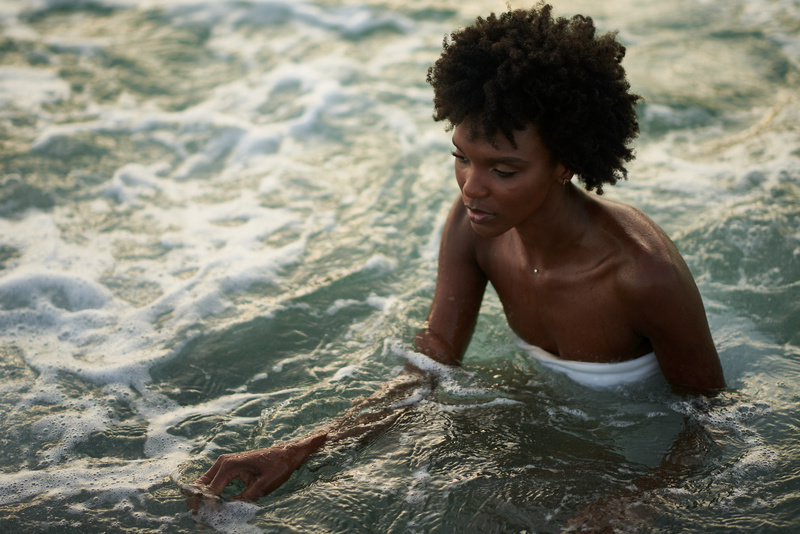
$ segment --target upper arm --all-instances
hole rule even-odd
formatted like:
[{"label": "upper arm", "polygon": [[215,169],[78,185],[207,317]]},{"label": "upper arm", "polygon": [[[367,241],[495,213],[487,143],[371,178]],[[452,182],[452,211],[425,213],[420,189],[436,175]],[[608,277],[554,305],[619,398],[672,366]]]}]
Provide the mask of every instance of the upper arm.
[{"label": "upper arm", "polygon": [[638,280],[634,285],[634,314],[637,330],[650,341],[664,376],[673,387],[695,391],[716,391],[725,387],[721,364],[711,334],[701,297],[690,271],[672,243],[667,242],[667,255],[647,258],[639,267]]},{"label": "upper arm", "polygon": [[468,345],[475,327],[487,281],[486,277],[478,265],[475,254],[475,235],[471,228],[460,197],[452,206],[443,230],[439,254],[437,283],[426,326],[416,337],[416,346],[419,351],[442,363],[456,363],[460,361]]}]

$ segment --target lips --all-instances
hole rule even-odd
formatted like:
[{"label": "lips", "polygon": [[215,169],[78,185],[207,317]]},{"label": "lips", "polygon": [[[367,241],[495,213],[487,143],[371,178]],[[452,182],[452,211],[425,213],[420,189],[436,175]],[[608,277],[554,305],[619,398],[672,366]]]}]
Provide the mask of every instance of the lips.
[{"label": "lips", "polygon": [[467,210],[468,216],[471,222],[475,224],[483,224],[487,223],[496,217],[496,214],[495,214],[478,209],[467,206],[465,206]]}]

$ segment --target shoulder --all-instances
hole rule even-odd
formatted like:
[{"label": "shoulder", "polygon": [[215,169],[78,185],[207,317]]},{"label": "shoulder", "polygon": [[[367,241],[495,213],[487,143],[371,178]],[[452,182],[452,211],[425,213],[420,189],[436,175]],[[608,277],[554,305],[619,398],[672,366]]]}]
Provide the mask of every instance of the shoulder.
[{"label": "shoulder", "polygon": [[673,241],[669,237],[653,220],[640,210],[631,206],[611,201],[604,201],[602,205],[607,219],[606,227],[619,245],[620,253],[620,267],[617,271],[617,283],[624,293],[633,298],[649,298],[658,293],[674,290],[676,286],[688,283],[694,286],[693,278]]},{"label": "shoulder", "polygon": [[468,258],[475,261],[479,237],[472,229],[470,221],[465,207],[459,195],[452,204],[441,235],[440,254],[440,261],[443,254],[455,254],[463,260]]},{"label": "shoulder", "polygon": [[459,194],[454,200],[451,206],[445,223],[444,232],[446,234],[456,232],[459,234],[466,233],[467,230],[470,230],[469,221],[466,209]]},{"label": "shoulder", "polygon": [[438,263],[438,272],[435,291],[428,317],[426,328],[421,331],[416,340],[417,349],[441,363],[457,363],[465,352],[475,326],[487,280],[476,260],[475,251],[475,234],[472,230],[463,204],[459,198],[452,205],[442,233]]},{"label": "shoulder", "polygon": [[617,288],[624,302],[633,328],[650,342],[665,377],[673,386],[691,391],[713,391],[724,387],[724,379],[721,366],[708,325],[702,300],[691,272],[672,241],[661,228],[641,211],[621,204],[607,203],[607,207],[613,212],[618,240],[622,245],[621,264],[616,275]]},{"label": "shoulder", "polygon": [[656,326],[666,324],[668,315],[684,305],[688,301],[699,302],[698,293],[692,274],[672,240],[656,223],[639,209],[612,201],[602,201],[606,219],[604,226],[607,232],[612,235],[617,248],[613,273],[615,290],[637,330],[644,334],[651,332]]},{"label": "shoulder", "polygon": [[438,284],[459,284],[465,291],[468,286],[480,286],[481,290],[486,281],[486,276],[481,267],[479,257],[482,253],[486,240],[477,235],[473,230],[465,207],[459,196],[452,205],[443,229],[439,248],[438,269]]}]

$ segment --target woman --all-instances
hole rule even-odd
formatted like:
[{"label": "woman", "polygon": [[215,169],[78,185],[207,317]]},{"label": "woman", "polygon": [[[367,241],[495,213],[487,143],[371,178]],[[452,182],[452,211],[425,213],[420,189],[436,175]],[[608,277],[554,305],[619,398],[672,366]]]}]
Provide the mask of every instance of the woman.
[{"label": "woman", "polygon": [[[446,121],[453,130],[455,173],[460,190],[443,229],[436,288],[426,327],[416,337],[417,350],[442,364],[458,365],[469,343],[488,281],[496,288],[509,323],[523,347],[545,363],[584,383],[600,385],[639,380],[659,370],[675,390],[712,393],[726,386],[698,290],[687,267],[673,243],[657,225],[637,209],[600,198],[603,186],[626,176],[625,164],[633,158],[629,144],[639,131],[634,107],[639,97],[631,93],[621,63],[625,50],[612,34],[597,36],[591,18],[553,19],[549,4],[534,8],[493,15],[451,35],[438,62],[428,70],[428,81],[434,88],[435,120]],[[238,476],[248,487],[238,498],[254,500],[279,487],[308,457],[326,444],[353,436],[366,438],[390,424],[401,413],[389,403],[410,389],[431,382],[425,373],[410,365],[407,372],[334,422],[305,437],[268,448],[221,456],[208,472],[195,481],[194,489],[202,495],[218,495]],[[586,192],[572,183],[577,176],[584,184]]]}]

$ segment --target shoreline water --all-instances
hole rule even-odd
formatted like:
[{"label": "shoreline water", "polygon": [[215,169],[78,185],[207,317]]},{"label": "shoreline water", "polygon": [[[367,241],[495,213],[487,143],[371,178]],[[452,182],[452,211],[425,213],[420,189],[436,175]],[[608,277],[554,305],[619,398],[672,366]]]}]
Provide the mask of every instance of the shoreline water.
[{"label": "shoreline water", "polygon": [[[433,121],[425,73],[448,30],[505,5],[501,2],[172,1],[142,3],[107,0],[74,4],[1,0],[0,5],[0,158],[0,525],[18,532],[194,531],[197,527],[180,490],[220,453],[287,440],[325,421],[359,395],[370,394],[406,362],[414,331],[424,319],[433,289],[439,232],[456,189],[452,176],[449,134]],[[713,437],[715,453],[686,480],[657,495],[655,529],[722,533],[732,525],[791,533],[797,502],[795,426],[800,356],[800,157],[797,128],[800,7],[775,0],[660,3],[618,0],[601,5],[580,1],[556,2],[556,14],[592,13],[603,31],[617,29],[628,48],[625,63],[634,90],[645,96],[631,177],[604,194],[643,209],[673,237],[699,284],[729,384],[724,403],[705,416],[657,380],[600,397],[546,372],[514,348],[499,302],[490,291],[463,370],[370,447],[328,451],[315,458],[277,493],[257,504],[226,503],[200,517],[211,528],[225,532],[324,530],[374,532],[442,531],[446,528],[557,531],[582,503],[625,484],[655,464],[687,417]]]}]

